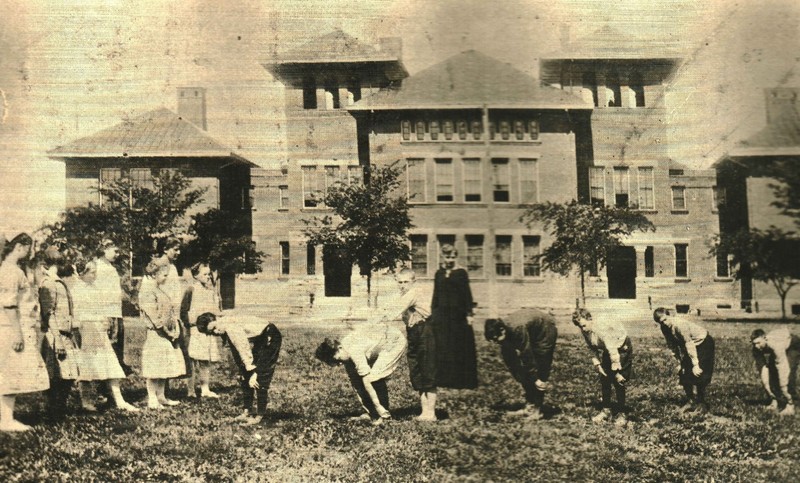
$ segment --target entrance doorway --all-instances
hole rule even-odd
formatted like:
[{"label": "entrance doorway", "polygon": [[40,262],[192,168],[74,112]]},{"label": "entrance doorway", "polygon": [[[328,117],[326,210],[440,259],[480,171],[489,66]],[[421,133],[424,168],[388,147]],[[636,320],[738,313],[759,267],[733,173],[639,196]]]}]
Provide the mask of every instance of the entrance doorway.
[{"label": "entrance doorway", "polygon": [[610,256],[607,265],[608,289],[609,298],[616,299],[636,299],[636,273],[637,269],[636,256],[636,250],[632,247],[617,247]]},{"label": "entrance doorway", "polygon": [[331,248],[327,246],[323,248],[323,270],[325,282],[325,297],[351,297],[351,286],[352,264],[346,252],[342,249]]}]

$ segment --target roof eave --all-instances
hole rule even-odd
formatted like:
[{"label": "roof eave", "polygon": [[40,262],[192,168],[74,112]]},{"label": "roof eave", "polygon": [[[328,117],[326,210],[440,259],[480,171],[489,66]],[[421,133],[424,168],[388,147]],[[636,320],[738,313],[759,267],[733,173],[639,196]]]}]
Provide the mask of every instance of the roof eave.
[{"label": "roof eave", "polygon": [[462,104],[458,105],[448,104],[415,104],[411,105],[389,104],[383,104],[379,105],[369,105],[361,106],[355,105],[347,108],[348,111],[366,111],[389,110],[407,110],[430,109],[448,110],[471,109],[518,109],[541,110],[592,110],[593,106],[578,104],[491,104]]},{"label": "roof eave", "polygon": [[727,156],[732,157],[781,156],[796,156],[800,155],[800,146],[793,146],[773,147],[765,146],[763,147],[738,147],[730,151]]},{"label": "roof eave", "polygon": [[50,151],[47,156],[52,159],[81,158],[124,158],[128,159],[133,158],[166,158],[171,157],[175,158],[196,157],[216,157],[221,158],[234,157],[248,163],[249,161],[234,153],[226,151],[197,151],[181,152],[177,153],[173,152],[132,153],[106,152],[94,152],[90,153],[74,152],[66,152]]}]

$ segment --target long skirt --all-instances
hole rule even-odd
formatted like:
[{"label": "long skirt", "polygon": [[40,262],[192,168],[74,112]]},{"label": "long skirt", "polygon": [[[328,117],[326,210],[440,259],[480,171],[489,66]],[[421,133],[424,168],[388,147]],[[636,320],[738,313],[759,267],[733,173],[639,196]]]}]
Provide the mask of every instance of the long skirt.
[{"label": "long skirt", "polygon": [[78,352],[79,380],[83,381],[124,379],[125,375],[119,363],[108,336],[106,320],[82,321],[80,332],[82,343],[81,348]]},{"label": "long skirt", "polygon": [[427,392],[436,388],[436,362],[435,337],[431,325],[428,321],[424,321],[407,328],[408,349],[407,354],[409,373],[412,386],[416,391],[423,392]]},{"label": "long skirt", "polygon": [[0,324],[0,376],[0,395],[11,395],[44,391],[50,388],[48,374],[44,362],[39,351],[37,329],[30,325],[22,327],[24,347],[21,352],[14,351],[11,347],[11,342],[16,336],[16,329],[7,324]]},{"label": "long skirt", "polygon": [[459,389],[474,389],[478,386],[477,373],[477,360],[473,328],[467,322],[465,317],[458,317],[441,310],[433,314],[429,321],[432,325],[435,338],[437,386],[441,387]]},{"label": "long skirt", "polygon": [[148,329],[145,341],[142,348],[142,377],[149,379],[165,379],[179,377],[185,374],[186,370],[183,354],[180,348],[174,346],[172,342],[157,331],[152,329]]},{"label": "long skirt", "polygon": [[191,359],[201,361],[218,362],[222,360],[221,353],[221,344],[220,337],[201,333],[194,325],[189,331],[190,334],[188,348],[188,354]]}]

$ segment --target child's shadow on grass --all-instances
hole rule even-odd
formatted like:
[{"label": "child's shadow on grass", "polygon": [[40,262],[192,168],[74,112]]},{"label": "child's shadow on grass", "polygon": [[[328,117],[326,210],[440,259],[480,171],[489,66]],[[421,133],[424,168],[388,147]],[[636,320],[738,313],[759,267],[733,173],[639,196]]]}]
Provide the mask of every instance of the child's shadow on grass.
[{"label": "child's shadow on grass", "polygon": [[[490,406],[491,409],[502,413],[506,413],[516,411],[523,409],[526,405],[525,403],[509,403],[504,401]],[[563,412],[561,408],[547,404],[544,404],[541,409],[543,417],[543,419],[552,419],[562,414]]]}]

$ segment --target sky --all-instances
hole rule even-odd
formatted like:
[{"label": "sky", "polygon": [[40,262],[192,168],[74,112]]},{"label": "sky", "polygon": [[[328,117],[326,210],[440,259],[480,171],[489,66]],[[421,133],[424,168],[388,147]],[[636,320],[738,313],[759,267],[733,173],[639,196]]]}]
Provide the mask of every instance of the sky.
[{"label": "sky", "polygon": [[46,157],[50,149],[161,106],[176,109],[176,87],[197,85],[207,88],[209,134],[261,166],[280,161],[284,150],[282,90],[260,63],[314,37],[338,28],[367,43],[375,43],[379,37],[402,37],[404,63],[411,74],[465,50],[476,49],[536,76],[539,56],[557,50],[565,26],[574,40],[607,25],[638,38],[676,41],[686,46],[687,61],[674,81],[675,100],[668,106],[676,120],[676,156],[691,166],[707,167],[733,142],[764,126],[763,88],[778,85],[797,86],[799,4],[790,0],[690,1],[506,0],[498,3],[479,0],[336,0],[281,1],[157,0],[0,0],[0,211],[0,228],[6,232],[35,227],[53,218],[64,205],[63,164]]}]

